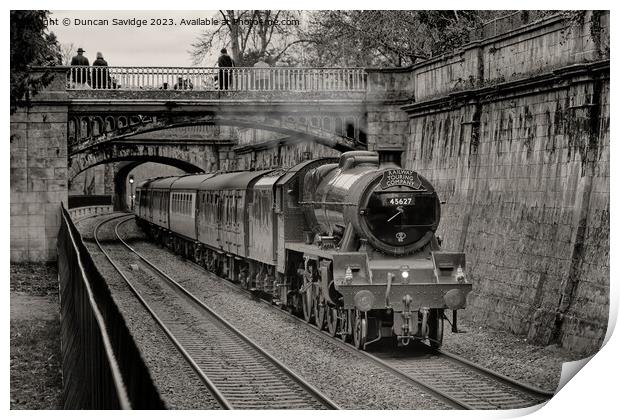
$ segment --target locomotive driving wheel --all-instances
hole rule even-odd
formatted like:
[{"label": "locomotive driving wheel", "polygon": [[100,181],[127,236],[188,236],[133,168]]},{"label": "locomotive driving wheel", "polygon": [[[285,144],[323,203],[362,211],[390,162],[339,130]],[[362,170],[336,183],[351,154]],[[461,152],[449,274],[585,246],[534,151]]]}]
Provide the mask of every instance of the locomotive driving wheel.
[{"label": "locomotive driving wheel", "polygon": [[366,342],[367,334],[367,323],[366,314],[356,309],[355,312],[355,317],[353,329],[353,342],[354,346],[358,349],[363,349]]}]

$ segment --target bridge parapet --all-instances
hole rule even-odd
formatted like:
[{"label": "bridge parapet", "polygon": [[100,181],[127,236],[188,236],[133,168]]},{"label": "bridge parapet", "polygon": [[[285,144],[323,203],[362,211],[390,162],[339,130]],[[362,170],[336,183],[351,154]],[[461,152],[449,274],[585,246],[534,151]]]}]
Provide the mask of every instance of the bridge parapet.
[{"label": "bridge parapet", "polygon": [[367,80],[366,72],[361,68],[340,68],[238,67],[230,68],[208,67],[118,67],[75,66],[67,69],[66,80],[68,90],[144,90],[149,91],[158,90],[203,91],[214,92],[218,91],[273,92],[366,92]]},{"label": "bridge parapet", "polygon": [[97,205],[82,207],[73,208],[68,210],[69,215],[74,222],[93,216],[104,214],[113,213],[113,207],[110,203],[110,205]]}]

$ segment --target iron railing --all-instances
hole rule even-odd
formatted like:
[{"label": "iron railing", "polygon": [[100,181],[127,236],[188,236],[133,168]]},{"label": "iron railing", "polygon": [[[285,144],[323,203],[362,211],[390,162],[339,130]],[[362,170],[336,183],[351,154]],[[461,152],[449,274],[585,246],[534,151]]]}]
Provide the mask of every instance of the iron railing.
[{"label": "iron railing", "polygon": [[61,303],[61,339],[64,409],[156,409],[164,406],[136,345],[118,308],[113,300],[106,282],[97,269],[68,213],[63,206],[58,243],[58,260]]},{"label": "iron railing", "polygon": [[236,67],[230,68],[208,67],[197,68],[193,67],[118,67],[74,66],[67,71],[67,90],[162,90],[229,91],[280,91],[303,92],[366,92],[367,76],[363,68],[308,68],[286,67]]}]

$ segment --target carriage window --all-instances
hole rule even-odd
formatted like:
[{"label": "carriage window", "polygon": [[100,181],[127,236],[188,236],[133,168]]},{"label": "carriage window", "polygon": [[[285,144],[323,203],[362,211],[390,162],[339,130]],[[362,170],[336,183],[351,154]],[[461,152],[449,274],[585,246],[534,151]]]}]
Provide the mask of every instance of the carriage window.
[{"label": "carriage window", "polygon": [[235,223],[238,223],[239,218],[239,210],[240,212],[239,206],[239,202],[240,196],[237,196],[235,200]]},{"label": "carriage window", "polygon": [[229,218],[230,208],[230,196],[227,195],[226,198],[226,210],[225,219],[226,223],[229,223],[230,217]]}]

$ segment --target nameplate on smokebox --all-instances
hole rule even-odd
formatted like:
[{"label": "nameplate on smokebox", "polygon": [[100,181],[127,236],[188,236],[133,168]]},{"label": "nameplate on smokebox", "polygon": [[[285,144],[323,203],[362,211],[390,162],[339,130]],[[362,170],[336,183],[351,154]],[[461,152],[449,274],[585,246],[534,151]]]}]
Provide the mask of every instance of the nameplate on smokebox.
[{"label": "nameplate on smokebox", "polygon": [[381,187],[385,189],[396,186],[405,186],[410,187],[415,189],[419,189],[422,187],[422,183],[418,175],[415,171],[400,169],[392,169],[384,172],[381,182]]}]

